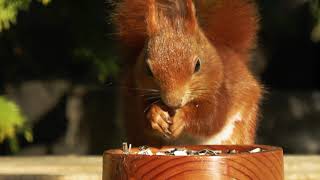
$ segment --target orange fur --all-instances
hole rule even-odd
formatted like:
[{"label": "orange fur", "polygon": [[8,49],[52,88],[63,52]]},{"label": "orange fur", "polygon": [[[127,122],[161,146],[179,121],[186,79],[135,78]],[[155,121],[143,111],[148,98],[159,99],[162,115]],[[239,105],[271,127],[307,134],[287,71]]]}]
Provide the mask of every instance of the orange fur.
[{"label": "orange fur", "polygon": [[[256,6],[252,1],[248,0],[196,0],[195,3],[197,6],[197,14],[199,23],[206,35],[217,47],[221,46],[225,46],[241,53],[247,53],[254,45],[256,37],[256,32],[258,29],[258,19]],[[146,13],[148,8],[147,6],[146,0],[125,0],[118,4],[118,5],[114,15],[114,21],[117,26],[117,30],[120,38],[124,45],[139,51],[141,50],[147,37],[147,27],[145,21]]]},{"label": "orange fur", "polygon": [[[254,47],[258,21],[255,4],[247,0],[198,0],[193,2],[189,0],[125,0],[118,4],[114,18],[115,23],[118,29],[120,40],[130,49],[134,66],[129,67],[124,81],[131,87],[136,87],[146,89],[157,89],[162,100],[152,104],[144,102],[140,96],[126,98],[125,117],[129,141],[136,145],[147,144],[152,145],[174,143],[195,143],[246,144],[254,142],[258,106],[261,95],[261,86],[251,74],[247,66],[247,62],[249,55],[249,50]],[[199,72],[195,71],[197,62],[201,62]],[[158,138],[159,134],[166,135],[169,139]],[[150,105],[150,109],[146,114],[143,110]],[[147,75],[147,71],[153,74],[153,78]],[[152,129],[161,132],[156,135]]]},{"label": "orange fur", "polygon": [[256,33],[258,29],[258,21],[257,10],[255,5],[252,1],[248,0],[222,0],[218,1],[210,1],[214,3],[209,5],[200,0],[199,7],[199,20],[201,20],[202,29],[203,29],[206,35],[217,48],[220,46],[226,46],[240,53],[245,53],[252,48],[255,42],[256,37]]}]

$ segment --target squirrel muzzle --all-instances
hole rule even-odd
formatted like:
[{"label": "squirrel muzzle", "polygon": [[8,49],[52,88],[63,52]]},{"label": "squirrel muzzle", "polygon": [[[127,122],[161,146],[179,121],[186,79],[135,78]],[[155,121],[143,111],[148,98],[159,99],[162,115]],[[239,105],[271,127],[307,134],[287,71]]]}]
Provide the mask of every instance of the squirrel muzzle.
[{"label": "squirrel muzzle", "polygon": [[161,98],[164,104],[170,108],[175,109],[177,109],[185,105],[185,91],[182,89],[174,89],[176,90],[165,91],[161,93]]}]

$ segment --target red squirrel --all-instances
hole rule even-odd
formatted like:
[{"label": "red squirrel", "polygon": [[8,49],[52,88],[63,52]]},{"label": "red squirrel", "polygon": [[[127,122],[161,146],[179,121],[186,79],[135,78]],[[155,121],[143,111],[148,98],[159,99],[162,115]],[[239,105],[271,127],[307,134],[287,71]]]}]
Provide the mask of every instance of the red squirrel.
[{"label": "red squirrel", "polygon": [[256,129],[258,108],[262,93],[262,86],[253,76],[248,67],[250,52],[256,43],[256,35],[258,28],[258,18],[256,4],[249,0],[124,0],[117,4],[114,16],[114,20],[120,41],[126,46],[129,57],[127,62],[129,67],[124,79],[125,86],[141,90],[142,95],[138,93],[134,96],[125,96],[123,103],[125,109],[124,118],[129,142],[135,145],[189,144],[254,144]]}]

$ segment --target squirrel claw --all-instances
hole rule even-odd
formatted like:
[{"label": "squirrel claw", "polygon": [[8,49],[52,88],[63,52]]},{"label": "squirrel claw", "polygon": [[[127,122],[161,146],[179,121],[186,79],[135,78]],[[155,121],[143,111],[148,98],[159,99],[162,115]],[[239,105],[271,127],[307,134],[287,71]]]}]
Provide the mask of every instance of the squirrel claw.
[{"label": "squirrel claw", "polygon": [[169,115],[167,114],[169,113],[164,112],[166,113],[160,113],[161,118],[167,122],[167,123],[171,125],[173,123],[172,120],[171,120]]},{"label": "squirrel claw", "polygon": [[166,122],[171,125],[173,124],[172,120],[168,119],[167,118]]},{"label": "squirrel claw", "polygon": [[170,118],[169,113],[163,110],[157,105],[155,103],[150,109],[147,115],[147,117],[151,123],[152,128],[157,131],[166,136],[169,138],[173,132],[169,131],[169,128],[172,123],[170,120]]},{"label": "squirrel claw", "polygon": [[165,129],[164,132],[169,135],[173,134],[167,129]]},{"label": "squirrel claw", "polygon": [[183,111],[179,111],[178,114],[177,112],[173,118],[173,123],[169,128],[169,129],[171,133],[171,137],[173,138],[177,138],[182,132],[185,128],[186,125],[184,119],[185,121],[185,115]]},{"label": "squirrel claw", "polygon": [[165,134],[162,135],[167,139],[171,139],[171,137],[169,135]]}]

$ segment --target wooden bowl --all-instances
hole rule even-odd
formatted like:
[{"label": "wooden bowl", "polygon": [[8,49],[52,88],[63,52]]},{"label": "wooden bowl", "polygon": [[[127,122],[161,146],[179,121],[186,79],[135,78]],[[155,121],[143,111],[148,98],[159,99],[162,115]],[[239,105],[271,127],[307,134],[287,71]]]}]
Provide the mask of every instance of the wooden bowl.
[{"label": "wooden bowl", "polygon": [[[284,178],[283,155],[283,151],[281,148],[262,145],[239,146],[227,145],[217,145],[207,146],[202,145],[198,146],[176,146],[160,148],[160,150],[170,148],[184,148],[197,151],[205,149],[223,150],[225,151],[234,149],[240,152],[235,154],[223,154],[216,156],[180,156],[158,155],[151,155],[123,154],[122,149],[105,151],[103,158],[103,180],[116,179],[173,179],[177,180],[182,179],[210,180],[215,179],[237,179],[244,180],[248,179],[259,180],[281,180]],[[257,147],[264,149],[264,152],[252,153],[246,153],[249,151]],[[131,152],[137,152],[138,148],[133,148]],[[152,148],[152,152],[157,152],[159,149]]]}]

